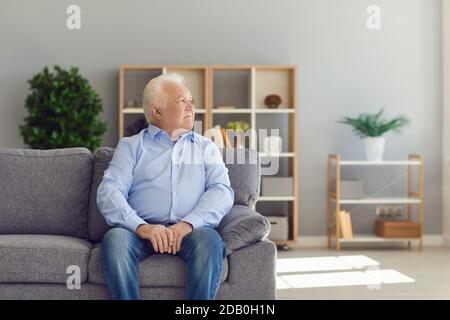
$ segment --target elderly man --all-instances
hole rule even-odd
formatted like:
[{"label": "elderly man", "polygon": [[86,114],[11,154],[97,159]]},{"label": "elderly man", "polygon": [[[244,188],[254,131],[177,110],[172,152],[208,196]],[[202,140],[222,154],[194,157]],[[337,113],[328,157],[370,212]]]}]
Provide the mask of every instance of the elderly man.
[{"label": "elderly man", "polygon": [[113,299],[139,299],[138,267],[140,261],[153,254],[176,254],[187,262],[187,278],[186,299],[214,299],[219,288],[223,261],[226,252],[225,245],[215,228],[231,208],[234,200],[234,193],[219,150],[212,141],[192,131],[195,115],[195,110],[191,93],[182,83],[182,78],[176,74],[165,74],[151,80],[144,89],[143,106],[148,127],[134,136],[121,138],[97,192],[97,204],[107,223],[114,227],[107,232],[102,241],[102,267],[108,289]]}]

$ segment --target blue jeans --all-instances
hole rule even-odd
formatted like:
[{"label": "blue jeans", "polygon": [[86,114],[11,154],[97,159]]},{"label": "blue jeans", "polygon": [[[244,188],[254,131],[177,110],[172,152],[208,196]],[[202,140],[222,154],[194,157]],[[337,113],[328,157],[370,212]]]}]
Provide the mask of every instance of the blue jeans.
[{"label": "blue jeans", "polygon": [[[105,235],[102,242],[102,268],[106,283],[112,299],[139,299],[139,285],[138,270],[140,261],[155,253],[150,241],[142,239],[134,233],[124,228],[116,227],[109,230]],[[214,299],[219,289],[223,261],[226,251],[225,244],[217,231],[209,227],[201,227],[194,230],[183,238],[180,251],[176,255],[182,258],[187,264],[187,278],[186,299],[195,300],[205,300]]]}]

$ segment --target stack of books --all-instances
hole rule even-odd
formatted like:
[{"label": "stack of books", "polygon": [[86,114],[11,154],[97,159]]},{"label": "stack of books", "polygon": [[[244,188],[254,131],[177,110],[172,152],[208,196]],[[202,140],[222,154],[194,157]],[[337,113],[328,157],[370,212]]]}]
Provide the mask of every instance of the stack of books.
[{"label": "stack of books", "polygon": [[353,237],[352,225],[351,220],[350,213],[344,210],[343,210],[339,212],[339,216],[340,230],[341,238],[346,239],[352,239]]}]

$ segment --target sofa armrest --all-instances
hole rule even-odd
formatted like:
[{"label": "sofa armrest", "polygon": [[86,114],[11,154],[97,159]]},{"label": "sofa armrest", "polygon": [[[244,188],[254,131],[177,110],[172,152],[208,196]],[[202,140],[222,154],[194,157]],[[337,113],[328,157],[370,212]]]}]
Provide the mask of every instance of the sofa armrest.
[{"label": "sofa armrest", "polygon": [[265,239],[248,246],[235,251],[228,257],[229,261],[229,265],[228,274],[226,282],[233,287],[233,299],[270,300],[276,299],[276,269],[277,251],[276,246],[272,241]]},{"label": "sofa armrest", "polygon": [[234,205],[228,214],[223,217],[217,229],[225,243],[227,248],[227,255],[229,255],[236,250],[240,249],[261,240],[266,239],[270,231],[270,224],[267,218],[245,205]]}]

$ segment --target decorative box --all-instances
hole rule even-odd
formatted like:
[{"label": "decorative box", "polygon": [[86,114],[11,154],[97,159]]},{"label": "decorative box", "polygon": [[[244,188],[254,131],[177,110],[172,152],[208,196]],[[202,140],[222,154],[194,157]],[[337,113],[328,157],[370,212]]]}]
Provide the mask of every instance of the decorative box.
[{"label": "decorative box", "polygon": [[420,229],[420,224],[412,221],[404,220],[389,220],[377,219],[375,223],[375,231],[376,235],[381,237],[388,238],[418,238],[421,236]]}]

